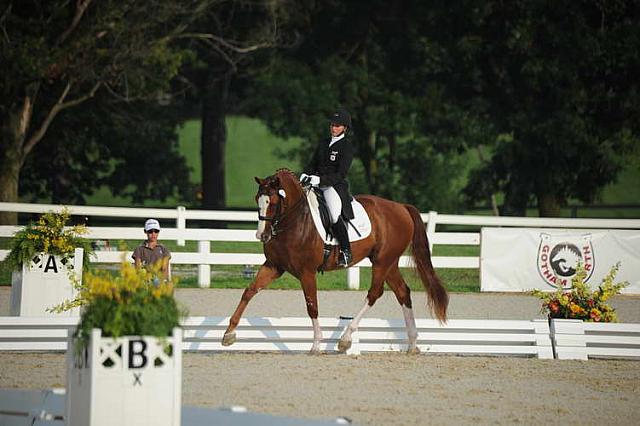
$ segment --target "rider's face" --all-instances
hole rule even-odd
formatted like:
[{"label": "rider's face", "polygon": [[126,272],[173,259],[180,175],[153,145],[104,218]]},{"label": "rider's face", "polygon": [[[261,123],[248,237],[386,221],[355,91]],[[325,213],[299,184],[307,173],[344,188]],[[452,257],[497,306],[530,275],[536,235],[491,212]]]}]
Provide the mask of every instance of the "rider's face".
[{"label": "rider's face", "polygon": [[331,135],[332,137],[336,137],[343,133],[345,131],[346,127],[340,124],[335,123],[331,123],[330,126]]}]

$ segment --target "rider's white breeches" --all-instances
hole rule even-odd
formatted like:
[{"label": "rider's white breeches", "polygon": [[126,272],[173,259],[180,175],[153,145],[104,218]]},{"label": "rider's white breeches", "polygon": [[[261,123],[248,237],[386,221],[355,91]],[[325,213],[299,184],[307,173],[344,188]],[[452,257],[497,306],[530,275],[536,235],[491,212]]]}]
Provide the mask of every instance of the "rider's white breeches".
[{"label": "rider's white breeches", "polygon": [[332,187],[322,187],[320,188],[323,192],[330,214],[332,224],[336,223],[341,213],[342,209],[342,205],[340,197],[336,190]]}]

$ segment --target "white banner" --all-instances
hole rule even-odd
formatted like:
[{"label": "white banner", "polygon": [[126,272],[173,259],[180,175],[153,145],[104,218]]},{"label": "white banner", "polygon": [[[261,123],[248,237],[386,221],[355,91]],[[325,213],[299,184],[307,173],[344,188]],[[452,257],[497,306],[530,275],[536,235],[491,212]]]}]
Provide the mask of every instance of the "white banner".
[{"label": "white banner", "polygon": [[614,282],[628,281],[630,285],[623,290],[622,294],[640,294],[640,230],[575,230],[512,228],[492,228],[481,229],[481,255],[480,259],[481,291],[521,292],[535,289],[554,291],[559,286],[569,288],[578,262],[584,264],[587,271],[587,283],[595,289],[617,261],[622,263]]}]

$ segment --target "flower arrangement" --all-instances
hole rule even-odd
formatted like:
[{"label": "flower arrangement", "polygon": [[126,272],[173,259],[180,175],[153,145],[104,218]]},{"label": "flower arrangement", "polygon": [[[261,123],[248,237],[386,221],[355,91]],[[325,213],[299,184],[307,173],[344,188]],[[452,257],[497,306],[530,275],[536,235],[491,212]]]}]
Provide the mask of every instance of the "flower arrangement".
[{"label": "flower arrangement", "polygon": [[79,247],[84,249],[83,260],[84,269],[89,265],[89,256],[93,253],[90,241],[81,237],[89,231],[84,225],[77,225],[70,227],[65,227],[70,218],[70,212],[65,208],[59,213],[49,212],[42,214],[36,223],[31,223],[15,233],[12,239],[10,252],[3,263],[8,270],[19,270],[24,263],[28,263],[39,253],[43,252],[60,256],[64,265],[74,256],[75,248]]},{"label": "flower arrangement", "polygon": [[71,301],[66,301],[52,309],[55,312],[60,312],[79,306],[84,307],[78,327],[74,336],[80,340],[80,347],[84,347],[88,344],[92,328],[101,328],[103,336],[116,337],[128,335],[149,335],[159,337],[165,337],[171,335],[173,328],[178,326],[182,317],[186,316],[186,312],[178,306],[173,296],[175,282],[171,281],[158,282],[155,278],[160,272],[160,265],[149,268],[136,268],[130,263],[123,260],[119,271],[115,274],[109,271],[90,271],[83,274],[83,283],[78,288],[78,297]]},{"label": "flower arrangement", "polygon": [[549,293],[534,289],[531,294],[542,299],[542,313],[547,313],[549,318],[577,319],[593,322],[617,322],[617,317],[615,311],[607,302],[609,298],[619,293],[624,287],[628,286],[628,282],[613,283],[621,262],[617,262],[610,270],[597,289],[591,291],[585,281],[587,273],[583,265],[579,263],[572,281],[572,288],[566,292],[560,287],[554,292]]}]

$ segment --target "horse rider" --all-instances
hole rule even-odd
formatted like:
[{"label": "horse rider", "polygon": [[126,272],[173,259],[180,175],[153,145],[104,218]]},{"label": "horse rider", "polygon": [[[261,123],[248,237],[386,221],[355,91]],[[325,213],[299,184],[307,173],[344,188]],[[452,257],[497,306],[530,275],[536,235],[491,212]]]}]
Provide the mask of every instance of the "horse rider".
[{"label": "horse rider", "polygon": [[354,156],[354,148],[347,135],[352,126],[351,117],[348,111],[340,108],[329,118],[330,126],[330,138],[322,140],[317,146],[311,162],[305,173],[301,174],[300,181],[320,188],[323,192],[330,214],[332,226],[332,232],[339,242],[340,250],[337,264],[341,267],[346,267],[351,263],[352,257],[345,219],[350,220],[354,218],[347,179],[347,175]]}]

